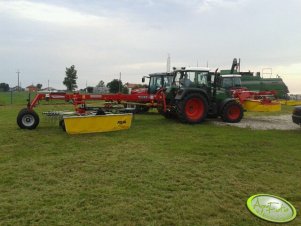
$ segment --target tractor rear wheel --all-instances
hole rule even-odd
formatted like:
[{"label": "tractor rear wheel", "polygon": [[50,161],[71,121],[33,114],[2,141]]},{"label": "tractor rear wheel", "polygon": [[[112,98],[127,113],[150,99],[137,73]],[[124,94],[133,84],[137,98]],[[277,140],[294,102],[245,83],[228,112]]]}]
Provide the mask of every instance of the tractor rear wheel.
[{"label": "tractor rear wheel", "polygon": [[17,117],[17,122],[18,126],[22,129],[27,129],[31,130],[36,128],[38,126],[39,122],[39,117],[37,113],[35,111],[24,108],[19,113]]},{"label": "tractor rear wheel", "polygon": [[208,104],[206,99],[203,95],[196,93],[191,93],[193,94],[189,94],[180,101],[177,104],[177,114],[180,121],[184,123],[188,123],[192,124],[199,123],[203,121],[204,121],[207,116],[208,110]]},{"label": "tractor rear wheel", "polygon": [[222,120],[225,122],[233,123],[237,123],[240,122],[243,117],[243,110],[242,106],[238,102],[232,101],[228,103],[227,103],[223,109],[222,112]]}]

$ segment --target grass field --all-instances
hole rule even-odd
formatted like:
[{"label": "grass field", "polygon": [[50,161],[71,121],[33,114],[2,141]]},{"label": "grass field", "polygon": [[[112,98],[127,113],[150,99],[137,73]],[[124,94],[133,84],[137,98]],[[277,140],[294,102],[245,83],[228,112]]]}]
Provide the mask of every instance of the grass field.
[{"label": "grass field", "polygon": [[[22,106],[15,105],[0,106],[0,225],[216,225],[232,225],[249,226],[274,225],[253,216],[246,208],[246,201],[252,194],[265,193],[281,196],[291,202],[297,208],[297,219],[286,225],[301,225],[301,219],[299,215],[301,204],[301,146],[300,131],[257,131],[226,126],[215,126],[208,121],[200,125],[185,125],[164,118],[154,112],[144,115],[135,115],[131,129],[126,131],[70,136],[58,128],[58,122],[49,122],[42,116],[41,111],[66,109],[65,106],[42,105],[36,109],[41,119],[39,127],[32,131],[18,129],[15,118]],[[284,108],[288,113],[292,108]]]}]

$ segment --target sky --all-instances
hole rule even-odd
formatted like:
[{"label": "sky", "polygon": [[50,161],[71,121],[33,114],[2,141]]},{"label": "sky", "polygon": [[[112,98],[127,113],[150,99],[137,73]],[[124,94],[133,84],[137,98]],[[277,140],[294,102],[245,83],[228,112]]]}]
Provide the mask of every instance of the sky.
[{"label": "sky", "polygon": [[141,77],[150,73],[166,71],[166,64],[169,53],[172,67],[193,66],[209,66],[213,71],[217,68],[222,69],[230,69],[233,58],[241,58],[241,71],[252,71],[269,72],[271,69],[274,75],[280,75],[288,86],[291,93],[301,93],[301,0],[295,0],[143,0],[24,0],[20,1],[8,0],[0,0],[0,82],[7,82],[11,87],[17,85],[17,71],[20,70],[20,82],[23,87],[33,84],[41,83],[46,88],[48,83],[53,88],[64,89],[63,81],[66,68],[74,64],[78,74],[78,88],[97,85],[100,80],[109,82],[113,79],[119,79],[120,72],[122,82],[141,83]]}]

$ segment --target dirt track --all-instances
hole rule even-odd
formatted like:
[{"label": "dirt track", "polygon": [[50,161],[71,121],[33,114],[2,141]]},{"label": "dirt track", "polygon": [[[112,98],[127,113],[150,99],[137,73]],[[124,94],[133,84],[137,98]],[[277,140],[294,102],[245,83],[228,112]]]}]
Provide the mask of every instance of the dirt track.
[{"label": "dirt track", "polygon": [[300,130],[301,132],[301,127],[294,123],[292,121],[291,115],[282,115],[278,116],[260,116],[243,118],[241,122],[239,123],[226,123],[219,120],[213,121],[214,124],[221,125],[226,125],[239,127],[244,128],[250,128],[256,130],[267,130],[271,129],[282,130]]}]

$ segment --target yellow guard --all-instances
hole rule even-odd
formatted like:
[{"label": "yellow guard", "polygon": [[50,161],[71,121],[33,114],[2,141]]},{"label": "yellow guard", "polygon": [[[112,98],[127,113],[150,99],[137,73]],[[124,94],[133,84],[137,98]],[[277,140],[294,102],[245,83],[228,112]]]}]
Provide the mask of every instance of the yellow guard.
[{"label": "yellow guard", "polygon": [[76,116],[70,116],[64,117],[64,120],[66,131],[69,134],[93,133],[98,132],[105,132],[129,129],[131,125],[133,115],[129,113],[130,114],[118,114],[98,115]]}]

